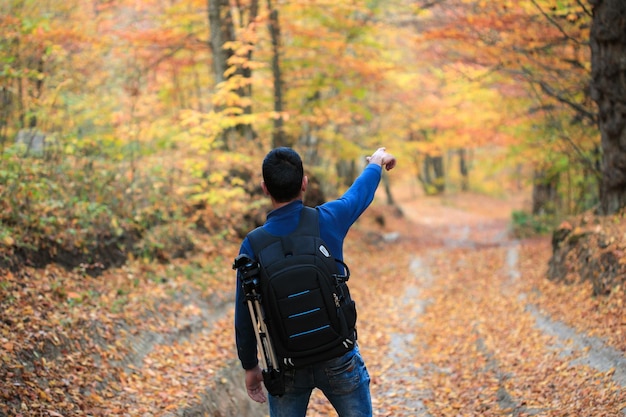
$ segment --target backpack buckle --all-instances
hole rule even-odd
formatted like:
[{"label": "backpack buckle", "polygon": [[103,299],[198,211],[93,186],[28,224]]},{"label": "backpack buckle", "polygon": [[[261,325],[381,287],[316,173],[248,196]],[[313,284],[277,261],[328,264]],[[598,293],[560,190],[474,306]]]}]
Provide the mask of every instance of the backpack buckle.
[{"label": "backpack buckle", "polygon": [[333,276],[335,280],[337,285],[342,284],[348,281],[349,277],[349,274],[347,275],[333,274]]}]

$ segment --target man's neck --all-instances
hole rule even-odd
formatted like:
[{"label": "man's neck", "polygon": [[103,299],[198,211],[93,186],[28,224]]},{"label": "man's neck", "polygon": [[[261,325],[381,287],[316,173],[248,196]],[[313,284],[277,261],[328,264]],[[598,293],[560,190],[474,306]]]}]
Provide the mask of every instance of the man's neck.
[{"label": "man's neck", "polygon": [[290,204],[295,201],[302,200],[302,199],[303,198],[299,197],[286,202],[276,202],[273,198],[272,201],[272,205],[274,210],[285,206]]}]

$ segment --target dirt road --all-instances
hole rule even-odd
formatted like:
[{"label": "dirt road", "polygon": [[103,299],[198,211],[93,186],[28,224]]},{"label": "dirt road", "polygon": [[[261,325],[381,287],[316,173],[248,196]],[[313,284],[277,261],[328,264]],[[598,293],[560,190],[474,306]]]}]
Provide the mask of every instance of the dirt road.
[{"label": "dirt road", "polygon": [[611,347],[602,339],[576,329],[577,318],[565,315],[571,321],[568,325],[542,308],[561,301],[541,292],[546,285],[545,273],[551,250],[548,239],[518,241],[509,237],[507,228],[511,207],[518,204],[479,197],[458,196],[444,201],[409,199],[401,203],[405,215],[414,226],[392,233],[390,224],[380,237],[394,236],[395,240],[379,244],[383,255],[367,256],[370,262],[380,264],[379,273],[353,285],[361,301],[361,321],[366,322],[361,344],[373,380],[372,391],[377,416],[619,416],[626,415],[626,362],[623,352]]},{"label": "dirt road", "polygon": [[[508,231],[511,209],[521,207],[523,200],[506,201],[474,195],[460,194],[439,199],[397,194],[404,216],[399,216],[379,199],[353,227],[346,241],[345,256],[351,271],[350,288],[358,307],[359,344],[370,374],[375,416],[413,417],[468,416],[626,416],[626,365],[623,345],[614,335],[624,330],[623,299],[593,298],[588,284],[565,286],[546,280],[547,263],[551,253],[549,237],[520,241],[510,238]],[[64,271],[46,270],[8,277],[4,285],[13,298],[4,305],[21,308],[22,332],[14,343],[4,339],[0,379],[0,416],[25,415],[180,417],[185,416],[267,416],[267,407],[252,402],[245,393],[243,375],[236,358],[233,332],[233,274],[228,260],[199,256],[195,262],[186,260],[154,270],[139,262],[108,273],[105,279],[78,282],[94,285],[93,298],[69,304],[55,288],[65,288]],[[318,392],[312,396],[309,417],[334,416],[334,412]],[[188,283],[194,273],[211,281],[210,297]],[[41,290],[58,299],[57,310],[43,311]],[[122,294],[117,285],[128,279],[138,288]],[[106,305],[122,298],[124,309],[112,314]],[[51,283],[48,291],[39,284],[47,278]],[[5,324],[17,316],[7,312]],[[41,338],[41,343],[33,345],[32,338]],[[35,325],[47,331],[30,331]],[[110,281],[118,284],[100,289]]]}]

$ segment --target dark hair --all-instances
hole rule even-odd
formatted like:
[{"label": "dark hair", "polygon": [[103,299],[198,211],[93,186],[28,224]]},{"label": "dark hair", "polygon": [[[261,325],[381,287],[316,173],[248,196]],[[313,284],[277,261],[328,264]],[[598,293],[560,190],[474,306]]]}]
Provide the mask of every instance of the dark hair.
[{"label": "dark hair", "polygon": [[297,197],[301,190],[304,173],[302,161],[297,152],[290,148],[284,147],[278,147],[269,152],[263,160],[262,171],[263,179],[270,195],[278,202],[287,202]]}]

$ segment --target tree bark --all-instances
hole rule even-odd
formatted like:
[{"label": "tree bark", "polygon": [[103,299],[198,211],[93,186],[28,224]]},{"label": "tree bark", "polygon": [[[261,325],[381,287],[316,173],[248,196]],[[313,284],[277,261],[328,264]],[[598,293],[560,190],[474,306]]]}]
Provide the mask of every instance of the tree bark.
[{"label": "tree bark", "polygon": [[224,75],[226,68],[226,53],[223,48],[224,42],[222,35],[221,2],[221,0],[208,0],[208,13],[210,29],[210,42],[213,58],[213,64],[215,83],[216,85],[224,81]]},{"label": "tree bark", "polygon": [[458,150],[459,158],[459,169],[461,176],[461,187],[462,191],[469,191],[469,165],[467,159],[468,159],[467,152],[466,148],[461,148]]},{"label": "tree bark", "polygon": [[607,215],[612,214],[626,206],[626,0],[590,0],[593,10],[593,18],[590,37],[592,68],[591,93],[593,100],[598,104],[599,116],[598,120],[603,154],[602,179],[600,189],[600,213]]},{"label": "tree bark", "polygon": [[536,170],[534,174],[532,197],[532,215],[539,215],[546,214],[551,215],[556,213],[556,209],[558,205],[558,177],[550,174],[543,170]]},{"label": "tree bark", "polygon": [[0,153],[4,153],[5,144],[6,144],[8,128],[11,114],[13,107],[13,95],[9,89],[4,87],[5,86],[0,86]]},{"label": "tree bark", "polygon": [[389,179],[387,175],[386,174],[385,176],[383,171],[382,179],[387,201],[387,205],[397,207],[397,206],[393,197],[391,186]]},{"label": "tree bark", "polygon": [[422,184],[424,191],[427,195],[433,195],[442,194],[445,190],[445,173],[443,160],[443,156],[440,155],[436,156],[425,155],[422,165],[421,171],[418,175],[418,179]]},{"label": "tree bark", "polygon": [[271,38],[272,48],[272,69],[274,84],[274,111],[276,115],[274,118],[274,125],[272,135],[272,143],[273,147],[286,146],[292,146],[285,134],[284,129],[284,121],[282,117],[283,107],[283,87],[280,63],[280,30],[278,10],[273,6],[271,1],[269,0],[267,2],[270,13],[270,17],[269,30]]},{"label": "tree bark", "polygon": [[443,156],[437,156],[433,157],[429,157],[431,160],[431,164],[435,177],[434,184],[436,189],[438,193],[443,193],[445,190],[445,173]]},{"label": "tree bark", "polygon": [[[210,28],[210,43],[213,54],[213,62],[215,86],[229,79],[224,75],[229,65],[228,60],[234,55],[234,51],[223,48],[225,43],[236,40],[236,31],[228,0],[208,0],[208,12]],[[233,148],[238,138],[242,137],[249,141],[253,140],[257,136],[250,124],[245,123],[226,129],[221,136],[226,150]],[[248,10],[239,9],[239,15],[243,16],[247,10],[248,19],[247,23],[241,20],[240,25],[251,24],[256,20],[258,13],[258,0],[252,0],[248,6]],[[234,92],[240,97],[251,97],[253,87],[249,84],[239,88]],[[248,68],[237,68],[235,74],[240,75],[249,80],[252,78],[252,71]],[[245,115],[253,114],[251,105],[244,105],[243,111]],[[252,57],[252,51],[250,50],[246,56],[249,61]]]}]

